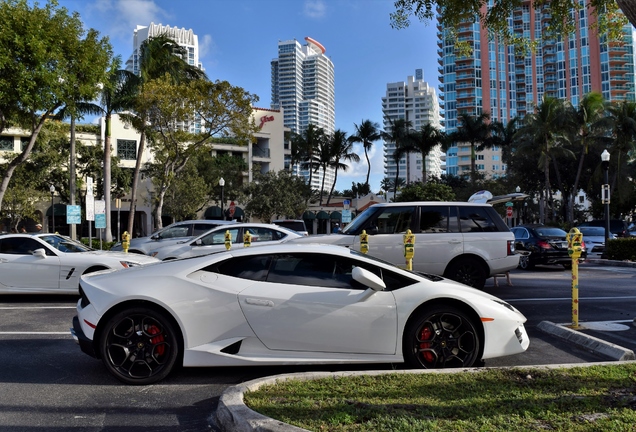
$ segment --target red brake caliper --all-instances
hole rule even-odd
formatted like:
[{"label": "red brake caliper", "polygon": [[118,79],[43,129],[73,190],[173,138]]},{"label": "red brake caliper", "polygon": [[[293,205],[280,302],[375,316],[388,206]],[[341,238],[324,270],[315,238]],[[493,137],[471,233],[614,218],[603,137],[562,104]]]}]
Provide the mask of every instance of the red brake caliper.
[{"label": "red brake caliper", "polygon": [[[420,340],[430,340],[432,335],[432,331],[429,326],[425,326],[421,331]],[[430,362],[434,362],[434,357],[432,353],[428,351],[422,352],[422,354],[425,361]],[[431,344],[423,342],[419,344],[421,349],[426,349],[430,348]]]},{"label": "red brake caliper", "polygon": [[[164,337],[160,332],[157,326],[153,325],[148,328],[147,332],[152,335],[158,335],[151,338],[150,340],[153,345],[156,345],[164,341]],[[156,351],[158,355],[163,355],[164,353],[165,347],[163,344],[156,347]]]}]

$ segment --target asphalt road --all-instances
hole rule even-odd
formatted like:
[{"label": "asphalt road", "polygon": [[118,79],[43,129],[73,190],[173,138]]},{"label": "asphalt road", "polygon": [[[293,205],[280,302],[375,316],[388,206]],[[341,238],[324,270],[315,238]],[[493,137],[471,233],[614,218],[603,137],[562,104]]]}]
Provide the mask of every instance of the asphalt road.
[{"label": "asphalt road", "polygon": [[[313,367],[214,368],[189,369],[178,371],[160,384],[139,387],[122,385],[107,373],[101,362],[84,355],[71,338],[68,330],[75,311],[76,297],[4,296],[0,298],[0,425],[0,431],[189,431],[216,430],[212,415],[220,395],[228,386],[265,376],[306,371],[389,369],[392,365],[376,365]],[[500,366],[601,362],[606,359],[564,343],[559,339],[541,332],[535,327],[540,321],[547,320],[566,324],[571,318],[571,275],[561,269],[545,267],[532,272],[513,271],[511,288],[502,284],[498,289],[488,285],[485,290],[507,300],[526,314],[531,342],[529,350],[523,354],[485,361],[487,367]],[[636,331],[631,323],[636,313],[636,269],[582,265],[580,276],[580,314],[587,320],[609,323],[622,321],[628,330],[596,332],[600,338],[622,340],[636,350]]]}]

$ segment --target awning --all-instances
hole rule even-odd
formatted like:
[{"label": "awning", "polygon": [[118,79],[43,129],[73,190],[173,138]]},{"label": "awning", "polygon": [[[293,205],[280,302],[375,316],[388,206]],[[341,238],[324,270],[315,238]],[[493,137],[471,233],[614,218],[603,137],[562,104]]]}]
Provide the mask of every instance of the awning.
[{"label": "awning", "polygon": [[311,211],[305,211],[302,216],[302,219],[307,220],[314,220],[316,217],[315,213]]},{"label": "awning", "polygon": [[205,210],[204,215],[204,219],[221,219],[222,217],[222,212],[219,206],[210,206]]},{"label": "awning", "polygon": [[329,215],[327,212],[323,211],[319,211],[316,215],[316,218],[322,220],[327,220],[329,219]]},{"label": "awning", "polygon": [[[54,216],[66,216],[66,204],[61,204],[59,203],[54,205]],[[51,216],[51,207],[49,207],[46,212],[46,216],[49,217]]]},{"label": "awning", "polygon": [[334,212],[331,212],[330,217],[331,220],[341,221],[341,216],[340,212],[336,211],[332,211]]}]

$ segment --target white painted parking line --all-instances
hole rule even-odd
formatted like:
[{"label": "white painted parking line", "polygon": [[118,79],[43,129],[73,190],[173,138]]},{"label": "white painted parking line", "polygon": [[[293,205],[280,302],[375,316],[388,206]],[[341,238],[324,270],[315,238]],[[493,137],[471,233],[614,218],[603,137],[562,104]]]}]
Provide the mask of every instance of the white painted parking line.
[{"label": "white painted parking line", "polygon": [[65,331],[67,332],[0,332],[0,335],[69,335],[70,337],[70,331]]},{"label": "white painted parking line", "polygon": [[[573,299],[570,297],[563,297],[559,298],[533,298],[511,299],[501,299],[507,302],[530,302],[553,301],[562,301],[566,300],[570,301]],[[615,297],[579,297],[579,301],[584,300],[632,300],[636,299],[636,296],[617,296]]]},{"label": "white painted parking line", "polygon": [[8,307],[4,307],[0,306],[0,310],[11,310],[32,309],[76,309],[76,306],[22,306]]}]

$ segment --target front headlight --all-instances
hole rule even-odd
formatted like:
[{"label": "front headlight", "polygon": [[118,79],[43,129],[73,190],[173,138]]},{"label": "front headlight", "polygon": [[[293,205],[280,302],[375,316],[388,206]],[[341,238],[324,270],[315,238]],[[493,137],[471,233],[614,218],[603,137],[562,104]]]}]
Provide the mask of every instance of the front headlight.
[{"label": "front headlight", "polygon": [[505,307],[514,312],[519,312],[517,309],[508,303],[500,300],[491,300]]},{"label": "front headlight", "polygon": [[125,268],[127,268],[134,267],[142,265],[138,263],[137,262],[127,261],[120,261],[120,264]]}]

